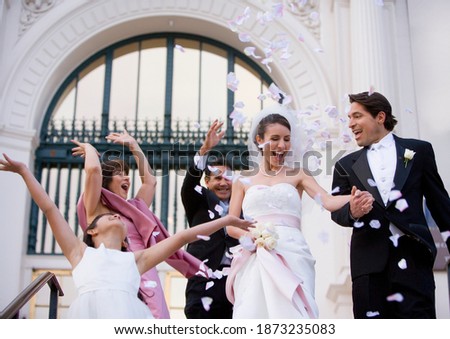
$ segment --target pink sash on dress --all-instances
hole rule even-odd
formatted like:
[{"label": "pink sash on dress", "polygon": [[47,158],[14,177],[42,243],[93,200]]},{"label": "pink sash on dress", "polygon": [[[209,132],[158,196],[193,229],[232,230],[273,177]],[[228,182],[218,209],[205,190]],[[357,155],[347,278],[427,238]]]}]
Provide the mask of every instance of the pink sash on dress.
[{"label": "pink sash on dress", "polygon": [[294,275],[288,267],[282,255],[274,250],[268,251],[263,247],[258,246],[255,252],[251,252],[243,248],[239,253],[240,255],[235,256],[232,261],[230,271],[226,283],[226,294],[229,301],[234,305],[234,281],[237,274],[251,256],[256,255],[258,260],[266,271],[275,279],[283,282],[283,288],[279,289],[286,299],[291,300],[294,305],[294,294],[297,293],[303,303],[308,314],[311,319],[315,318],[311,308],[302,288],[300,279]]}]

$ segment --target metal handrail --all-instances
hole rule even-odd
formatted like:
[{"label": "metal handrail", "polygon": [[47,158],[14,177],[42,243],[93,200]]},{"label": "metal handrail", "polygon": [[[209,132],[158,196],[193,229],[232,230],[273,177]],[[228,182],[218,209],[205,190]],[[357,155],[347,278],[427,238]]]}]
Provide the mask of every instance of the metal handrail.
[{"label": "metal handrail", "polygon": [[50,288],[49,319],[57,319],[58,296],[63,296],[64,293],[54,273],[50,272],[45,272],[40,275],[11,302],[4,310],[0,312],[0,319],[11,319],[18,318],[19,312],[22,307],[45,285],[48,284]]}]

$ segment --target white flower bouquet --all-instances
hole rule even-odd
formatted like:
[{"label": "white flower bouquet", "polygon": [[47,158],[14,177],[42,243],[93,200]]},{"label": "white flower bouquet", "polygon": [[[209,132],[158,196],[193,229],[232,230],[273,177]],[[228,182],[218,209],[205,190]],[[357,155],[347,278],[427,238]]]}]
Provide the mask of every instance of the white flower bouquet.
[{"label": "white flower bouquet", "polygon": [[240,242],[243,247],[251,252],[255,251],[257,247],[263,247],[267,250],[272,250],[277,246],[277,241],[279,237],[272,223],[257,223],[256,226],[249,231],[250,236],[247,235],[240,238]]}]

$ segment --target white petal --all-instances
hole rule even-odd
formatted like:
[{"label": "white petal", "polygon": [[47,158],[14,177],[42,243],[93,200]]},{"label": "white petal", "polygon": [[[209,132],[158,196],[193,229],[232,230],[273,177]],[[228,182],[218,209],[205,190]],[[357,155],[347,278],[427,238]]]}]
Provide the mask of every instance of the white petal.
[{"label": "white petal", "polygon": [[403,269],[403,270],[407,268],[407,263],[405,259],[401,259],[398,263],[399,268]]},{"label": "white petal", "polygon": [[205,290],[207,290],[213,286],[214,284],[214,282],[212,281],[210,281],[206,283]]},{"label": "white petal", "polygon": [[155,237],[159,235],[161,233],[158,231],[154,231],[153,233],[152,231],[152,236]]},{"label": "white petal", "polygon": [[248,251],[252,252],[254,251],[256,247],[252,239],[248,236],[243,236],[239,238],[239,241],[242,246],[242,248],[246,249]]},{"label": "white petal", "polygon": [[251,41],[251,37],[250,34],[246,33],[240,33],[239,32],[238,37],[241,42],[249,42]]},{"label": "white petal", "polygon": [[205,272],[201,271],[199,271],[194,274],[197,276],[203,276],[201,277],[207,278],[207,274],[206,276]]},{"label": "white petal", "polygon": [[366,316],[369,318],[377,316],[378,316],[381,314],[377,311],[368,311],[367,313],[366,311]]},{"label": "white petal", "polygon": [[250,185],[251,184],[251,180],[248,178],[240,177],[239,180],[242,184],[246,185]]},{"label": "white petal", "polygon": [[444,242],[448,241],[447,240],[450,236],[450,231],[443,231],[445,232],[441,232],[442,237]]},{"label": "white petal", "polygon": [[158,286],[157,282],[152,280],[148,280],[150,281],[144,281],[144,287],[149,288],[154,288]]},{"label": "white petal", "polygon": [[217,204],[214,209],[220,214],[218,215],[222,215],[224,210],[223,207],[218,204]]},{"label": "white petal", "polygon": [[376,187],[377,185],[377,183],[371,178],[370,178],[367,180],[369,185],[372,187]]},{"label": "white petal", "polygon": [[402,212],[409,207],[407,201],[405,199],[401,199],[396,202],[395,207],[401,212]]},{"label": "white petal", "polygon": [[201,299],[203,307],[206,311],[209,311],[210,310],[210,306],[213,301],[214,300],[210,297],[202,297]]},{"label": "white petal", "polygon": [[199,129],[201,126],[199,122],[195,122],[193,127],[197,129]]},{"label": "white petal", "polygon": [[176,44],[175,47],[176,49],[184,53],[185,52],[184,48],[180,45]]},{"label": "white petal", "polygon": [[331,192],[331,194],[338,193],[340,192],[340,187],[338,186],[334,188]]},{"label": "white petal", "polygon": [[353,225],[355,228],[360,228],[364,226],[364,222],[361,222],[355,221]]},{"label": "white petal", "polygon": [[369,96],[373,94],[375,90],[374,86],[372,84],[369,88],[368,93]]},{"label": "white petal", "polygon": [[209,241],[210,239],[210,237],[209,236],[201,235],[197,235],[197,238],[205,241]]},{"label": "white petal", "polygon": [[213,277],[216,279],[221,279],[223,276],[222,271],[218,270],[217,270],[213,272]]},{"label": "white petal", "polygon": [[394,246],[394,247],[398,247],[398,240],[400,236],[399,234],[395,234],[389,237],[389,238],[392,242]]},{"label": "white petal", "polygon": [[195,191],[196,191],[200,194],[202,194],[202,186],[198,185],[196,185],[195,189],[194,187]]},{"label": "white petal", "polygon": [[379,229],[381,226],[381,224],[379,220],[371,220],[369,224],[370,226],[371,227],[375,229]]},{"label": "white petal", "polygon": [[213,219],[215,215],[213,214],[215,213],[209,210],[208,211],[210,220],[211,219]]},{"label": "white petal", "polygon": [[396,293],[391,295],[386,298],[387,300],[388,301],[403,302],[404,298],[402,294],[400,293]]},{"label": "white petal", "polygon": [[391,201],[399,199],[401,196],[402,198],[402,193],[398,190],[391,190],[389,194],[389,201]]}]

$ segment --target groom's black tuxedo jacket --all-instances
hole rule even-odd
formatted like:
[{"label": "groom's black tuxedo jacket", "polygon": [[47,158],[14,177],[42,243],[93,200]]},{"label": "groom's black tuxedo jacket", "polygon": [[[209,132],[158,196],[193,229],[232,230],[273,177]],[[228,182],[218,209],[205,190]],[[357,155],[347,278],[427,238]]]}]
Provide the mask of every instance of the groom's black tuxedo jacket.
[{"label": "groom's black tuxedo jacket", "polygon": [[[396,226],[408,236],[417,241],[419,251],[423,248],[425,256],[429,257],[430,266],[433,264],[437,252],[435,244],[425,218],[423,204],[423,197],[433,218],[441,232],[450,231],[450,201],[449,196],[438,173],[433,149],[431,144],[422,140],[400,138],[394,135],[397,152],[397,163],[394,179],[394,190],[399,190],[402,194],[401,198],[406,200],[408,207],[402,212],[395,207],[397,200],[389,201],[385,207],[377,188],[370,185],[370,181],[373,177],[367,159],[367,147],[361,149],[344,157],[335,164],[332,189],[339,187],[339,192],[334,194],[350,194],[353,185],[360,190],[369,191],[375,199],[372,211],[358,220],[365,223],[363,227],[353,228],[351,247],[350,261],[352,278],[367,274],[381,272],[387,265],[391,233],[389,229],[390,222]],[[340,209],[332,213],[332,219],[337,223],[343,226],[353,226],[355,221],[350,215],[349,202]],[[415,151],[414,157],[405,164],[404,154],[407,149]],[[372,220],[379,220],[381,228],[374,228],[369,225]],[[446,243],[450,249],[450,237]]]}]

